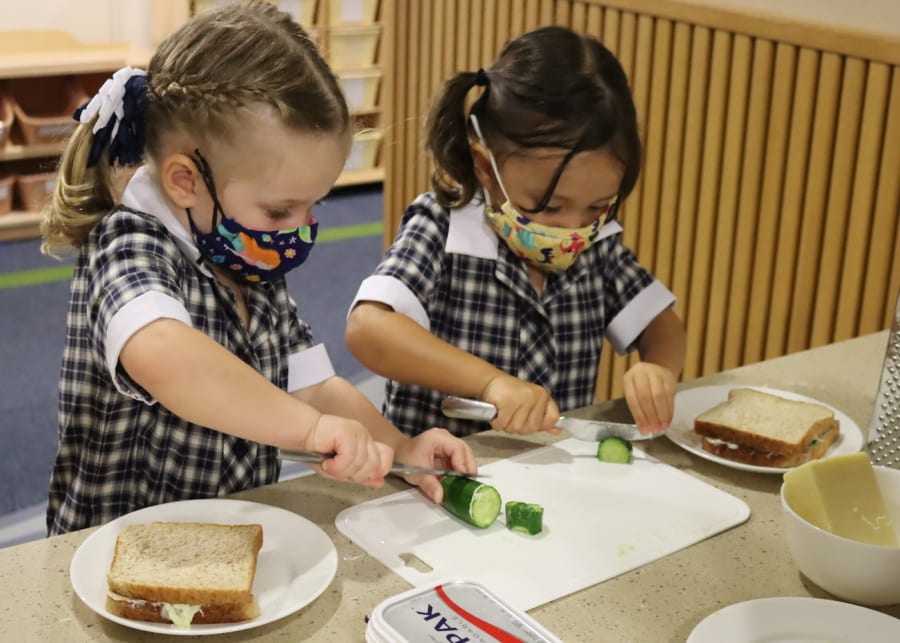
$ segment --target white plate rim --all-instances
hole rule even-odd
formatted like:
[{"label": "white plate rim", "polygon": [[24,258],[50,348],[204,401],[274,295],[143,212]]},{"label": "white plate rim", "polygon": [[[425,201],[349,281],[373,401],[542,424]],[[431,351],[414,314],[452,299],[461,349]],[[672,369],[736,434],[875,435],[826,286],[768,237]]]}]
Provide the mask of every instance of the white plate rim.
[{"label": "white plate rim", "polygon": [[789,391],[761,386],[738,384],[725,384],[694,387],[678,391],[675,398],[675,409],[671,428],[665,434],[671,441],[687,451],[707,460],[735,469],[752,472],[770,474],[783,474],[791,469],[780,467],[768,467],[743,463],[720,457],[703,449],[698,436],[693,431],[693,422],[696,415],[687,416],[679,413],[679,396],[684,404],[685,398],[704,397],[704,410],[726,400],[730,390],[736,388],[749,388],[794,400],[820,404],[831,409],[840,423],[841,435],[822,458],[859,451],[863,446],[863,434],[861,428],[848,416],[832,405],[808,396]]},{"label": "white plate rim", "polygon": [[861,632],[866,632],[866,643],[878,643],[900,640],[900,620],[876,610],[836,600],[797,596],[754,599],[726,606],[706,616],[691,632],[685,643],[718,643],[726,639],[731,643],[770,643],[781,640],[788,641],[808,640],[800,637],[825,637],[820,640],[855,641]]},{"label": "white plate rim", "polygon": [[[177,501],[144,508],[122,516],[102,526],[86,538],[77,549],[70,564],[70,579],[75,593],[88,608],[104,618],[134,629],[162,634],[191,636],[229,633],[258,627],[285,617],[303,608],[323,593],[331,583],[337,571],[337,553],[333,542],[319,526],[296,513],[274,506],[243,500],[214,498]],[[118,534],[129,524],[168,520],[236,524],[259,523],[263,525],[263,545],[260,551],[253,588],[261,613],[253,620],[236,623],[197,625],[184,629],[169,624],[130,620],[115,615],[105,610],[106,579]],[[285,561],[305,567],[298,576],[295,572],[287,581],[283,577],[292,573]],[[311,566],[306,565],[312,551],[318,556]],[[283,541],[293,544],[287,548]],[[302,540],[304,547],[296,546]]]}]

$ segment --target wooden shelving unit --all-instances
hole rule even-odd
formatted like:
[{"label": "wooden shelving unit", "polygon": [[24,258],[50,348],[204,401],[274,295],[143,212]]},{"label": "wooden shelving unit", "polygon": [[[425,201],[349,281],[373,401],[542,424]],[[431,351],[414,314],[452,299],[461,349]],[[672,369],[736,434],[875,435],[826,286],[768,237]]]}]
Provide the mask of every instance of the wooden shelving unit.
[{"label": "wooden shelving unit", "polygon": [[0,162],[7,161],[55,156],[61,153],[64,143],[60,142],[47,144],[35,145],[8,144],[4,147],[0,147]]},{"label": "wooden shelving unit", "polygon": [[[110,73],[125,65],[146,66],[151,53],[122,44],[84,45],[65,32],[49,31],[18,31],[5,33],[0,43],[0,82],[8,79],[100,73]],[[0,241],[14,240],[38,237],[41,213],[16,210],[0,215]],[[34,159],[56,157],[61,152],[64,141],[35,145],[26,145],[9,140],[6,145],[0,148],[0,173],[5,163]]]},{"label": "wooden shelving unit", "polygon": [[[152,52],[139,50],[123,44],[83,45],[67,33],[48,31],[5,32],[0,44],[0,84],[5,79],[111,72],[125,65],[146,67]],[[300,5],[313,8],[311,21],[303,20],[327,57],[330,31],[350,30],[375,26],[380,23],[342,23],[331,20],[332,13],[342,11],[342,0],[301,0]],[[41,213],[14,210],[8,214],[0,214],[0,242],[38,237]],[[0,174],[4,163],[59,156],[64,142],[30,146],[9,142],[0,151]],[[372,167],[345,170],[338,179],[336,188],[383,182],[386,173],[378,150]],[[161,23],[154,29],[160,32],[171,31],[190,13],[186,2],[154,3],[154,20]],[[380,99],[376,97],[375,104],[352,110],[353,117],[359,129],[378,131],[383,126]],[[335,69],[339,76],[381,69],[381,53],[385,33],[382,27],[372,65]],[[375,6],[375,21],[379,16],[381,0],[362,0],[360,6]],[[191,3],[195,11],[213,3],[198,1]],[[297,5],[297,1],[284,4],[285,9]]]},{"label": "wooden shelving unit", "polygon": [[384,179],[385,172],[383,167],[374,167],[370,168],[357,170],[347,170],[342,173],[335,184],[335,187],[342,187],[382,182]]},{"label": "wooden shelving unit", "polygon": [[39,236],[39,226],[42,214],[35,212],[14,211],[6,214],[0,215],[0,241],[9,241],[35,238]]}]

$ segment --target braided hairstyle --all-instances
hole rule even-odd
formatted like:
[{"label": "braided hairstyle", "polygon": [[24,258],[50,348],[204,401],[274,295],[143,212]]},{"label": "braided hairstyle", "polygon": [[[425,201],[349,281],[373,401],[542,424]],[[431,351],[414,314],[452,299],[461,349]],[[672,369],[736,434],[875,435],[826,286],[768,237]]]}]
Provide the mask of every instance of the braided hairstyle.
[{"label": "braided hairstyle", "polygon": [[[152,160],[161,161],[168,137],[183,131],[201,142],[232,140],[240,121],[239,116],[260,105],[272,108],[285,126],[303,132],[343,134],[350,126],[349,112],[338,81],[304,29],[270,2],[254,2],[247,5],[237,4],[198,14],[160,44],[148,65],[146,101],[144,111],[145,153]],[[78,249],[85,242],[92,227],[116,205],[117,186],[123,181],[106,156],[92,168],[87,163],[93,140],[93,121],[78,126],[62,155],[56,189],[41,225],[44,242],[41,250],[50,254],[59,249]]]},{"label": "braided hairstyle", "polygon": [[[508,42],[487,72],[461,72],[448,81],[432,108],[427,119],[426,149],[431,153],[435,166],[431,182],[438,201],[447,209],[468,203],[480,190],[469,142],[475,138],[468,115],[475,114],[487,144],[500,162],[517,150],[544,147],[561,148],[571,152],[559,167],[541,202],[546,205],[567,162],[575,152],[600,149],[607,146],[624,165],[624,174],[618,195],[620,203],[634,187],[640,170],[641,150],[635,107],[624,70],[613,54],[597,40],[562,27],[553,26],[536,29]],[[470,94],[476,86],[483,88],[476,100]]]}]

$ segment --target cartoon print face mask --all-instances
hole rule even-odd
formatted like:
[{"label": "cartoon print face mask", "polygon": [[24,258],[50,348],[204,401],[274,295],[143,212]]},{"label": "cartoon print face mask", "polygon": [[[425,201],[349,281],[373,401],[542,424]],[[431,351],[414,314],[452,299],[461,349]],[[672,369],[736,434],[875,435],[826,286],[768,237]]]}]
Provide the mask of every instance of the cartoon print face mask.
[{"label": "cartoon print face mask", "polygon": [[187,212],[192,234],[201,256],[240,280],[248,282],[264,282],[276,279],[302,264],[307,258],[314,244],[317,233],[318,223],[313,219],[309,225],[285,230],[263,231],[249,229],[226,215],[218,199],[210,167],[207,161],[195,149],[197,165],[214,203],[212,231],[203,234],[196,226],[188,208]]},{"label": "cartoon print face mask", "polygon": [[613,198],[601,214],[589,225],[578,228],[569,228],[549,226],[532,221],[518,211],[512,204],[502,180],[495,158],[486,144],[475,115],[470,117],[477,136],[488,152],[492,168],[505,199],[498,212],[486,201],[485,214],[492,228],[514,253],[530,264],[545,272],[563,272],[573,265],[579,254],[591,246],[597,238],[600,230],[615,205],[617,198]]}]

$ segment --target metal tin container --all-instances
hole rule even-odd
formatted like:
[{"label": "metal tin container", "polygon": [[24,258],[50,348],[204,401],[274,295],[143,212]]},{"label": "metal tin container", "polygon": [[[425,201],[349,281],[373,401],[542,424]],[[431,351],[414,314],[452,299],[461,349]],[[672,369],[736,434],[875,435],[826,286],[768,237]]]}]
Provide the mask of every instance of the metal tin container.
[{"label": "metal tin container", "polygon": [[413,589],[387,599],[377,606],[370,617],[366,632],[367,643],[561,643],[561,641],[523,611],[515,609],[479,583],[454,579],[427,586]]}]

